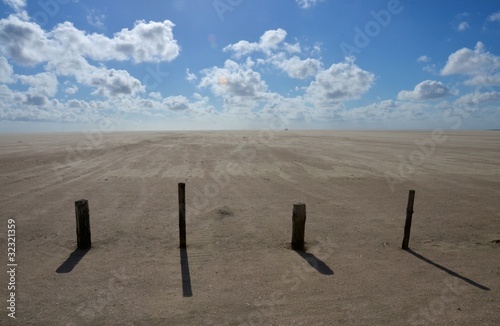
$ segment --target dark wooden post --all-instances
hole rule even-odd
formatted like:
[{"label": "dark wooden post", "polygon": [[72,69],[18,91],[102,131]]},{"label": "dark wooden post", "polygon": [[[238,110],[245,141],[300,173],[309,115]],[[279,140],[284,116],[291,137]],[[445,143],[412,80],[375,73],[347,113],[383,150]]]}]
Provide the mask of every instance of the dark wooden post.
[{"label": "dark wooden post", "polygon": [[293,250],[304,250],[304,236],[305,232],[306,212],[306,205],[302,203],[297,203],[293,205],[293,213],[292,220],[293,224],[292,233],[292,241],[291,246]]},{"label": "dark wooden post", "polygon": [[76,225],[77,241],[77,245],[78,249],[91,249],[91,236],[89,216],[89,212],[88,201],[84,199],[75,201]]},{"label": "dark wooden post", "polygon": [[186,219],[185,198],[185,183],[179,183],[178,186],[179,209],[179,226],[180,244],[180,248],[186,248],[186,222],[185,217]]},{"label": "dark wooden post", "polygon": [[406,213],[406,220],[404,230],[404,236],[402,244],[402,249],[404,250],[408,249],[409,245],[410,232],[411,228],[413,209],[415,190],[410,190],[409,193],[407,208]]}]

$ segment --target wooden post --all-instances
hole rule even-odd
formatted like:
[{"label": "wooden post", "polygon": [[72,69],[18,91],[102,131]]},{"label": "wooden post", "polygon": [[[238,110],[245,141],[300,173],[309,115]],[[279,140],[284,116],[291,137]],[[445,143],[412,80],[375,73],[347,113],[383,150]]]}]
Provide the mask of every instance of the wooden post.
[{"label": "wooden post", "polygon": [[404,236],[402,244],[402,249],[405,250],[409,248],[409,242],[411,226],[412,221],[413,207],[414,202],[415,190],[410,190],[409,193],[407,208],[406,213],[406,220],[404,230]]},{"label": "wooden post", "polygon": [[293,205],[293,213],[292,220],[293,224],[292,233],[292,241],[291,246],[293,250],[304,250],[304,236],[305,232],[306,212],[306,205],[302,203],[297,203]]},{"label": "wooden post", "polygon": [[89,212],[88,201],[84,199],[75,201],[76,225],[77,241],[77,245],[78,249],[91,249],[91,236],[89,216]]},{"label": "wooden post", "polygon": [[179,209],[179,226],[180,244],[180,248],[186,248],[186,223],[185,219],[186,215],[185,202],[185,183],[179,183],[178,186]]}]

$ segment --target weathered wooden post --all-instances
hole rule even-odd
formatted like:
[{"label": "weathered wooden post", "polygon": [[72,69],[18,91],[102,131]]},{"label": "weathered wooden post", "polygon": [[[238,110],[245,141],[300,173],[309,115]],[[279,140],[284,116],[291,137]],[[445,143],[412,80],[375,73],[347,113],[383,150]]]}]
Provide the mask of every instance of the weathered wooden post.
[{"label": "weathered wooden post", "polygon": [[180,248],[186,248],[186,222],[185,217],[186,219],[185,197],[185,183],[179,183],[178,186],[179,209],[179,226],[180,244]]},{"label": "weathered wooden post", "polygon": [[409,248],[409,242],[411,226],[412,221],[413,207],[414,202],[415,190],[410,190],[409,193],[407,208],[406,213],[406,218],[404,230],[404,236],[402,244],[402,249],[405,250]]},{"label": "weathered wooden post", "polygon": [[297,203],[293,205],[293,213],[292,220],[293,224],[292,233],[292,239],[291,246],[293,250],[304,250],[304,236],[305,232],[306,212],[306,205],[303,203]]},{"label": "weathered wooden post", "polygon": [[88,201],[84,199],[75,201],[76,225],[77,241],[77,245],[78,249],[91,249],[91,236],[89,216],[89,212]]}]

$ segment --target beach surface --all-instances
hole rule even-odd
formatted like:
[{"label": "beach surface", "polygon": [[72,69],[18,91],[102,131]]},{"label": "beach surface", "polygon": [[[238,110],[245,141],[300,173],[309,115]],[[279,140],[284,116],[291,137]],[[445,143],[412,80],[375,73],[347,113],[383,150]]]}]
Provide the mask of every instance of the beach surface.
[{"label": "beach surface", "polygon": [[[0,135],[0,217],[0,238],[3,266],[6,271],[8,223],[15,221],[15,319],[9,317],[7,308],[9,274],[4,272],[0,279],[2,306],[0,315],[1,325],[500,325],[500,132],[494,131],[264,131],[172,132]],[[75,200],[88,199],[93,246],[87,253],[76,250]],[[291,251],[292,211],[294,203],[306,203],[305,252]],[[179,250],[178,183],[186,183],[187,250]],[[409,190],[416,190],[409,251],[401,250]]]}]

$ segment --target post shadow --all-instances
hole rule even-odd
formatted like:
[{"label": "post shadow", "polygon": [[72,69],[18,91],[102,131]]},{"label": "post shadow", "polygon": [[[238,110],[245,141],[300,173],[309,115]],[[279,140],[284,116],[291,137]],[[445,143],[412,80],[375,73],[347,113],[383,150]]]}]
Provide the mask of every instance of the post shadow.
[{"label": "post shadow", "polygon": [[76,265],[77,265],[90,249],[90,248],[86,249],[82,249],[76,248],[70,255],[57,269],[56,272],[59,273],[67,273],[71,272]]},{"label": "post shadow", "polygon": [[294,251],[298,254],[308,262],[311,267],[312,267],[320,273],[324,275],[333,275],[334,273],[328,265],[324,262],[311,253],[308,253],[304,251],[300,250],[296,250]]},{"label": "post shadow", "polygon": [[181,267],[182,285],[183,297],[192,297],[192,292],[189,267],[187,249],[185,248],[180,248],[180,259]]},{"label": "post shadow", "polygon": [[476,287],[482,290],[489,291],[491,289],[478,283],[453,271],[441,265],[436,263],[425,257],[419,254],[408,248],[409,249],[405,249],[407,252],[420,259],[429,264],[434,266],[439,269],[447,273],[452,276],[460,279],[466,282],[471,285]]}]

